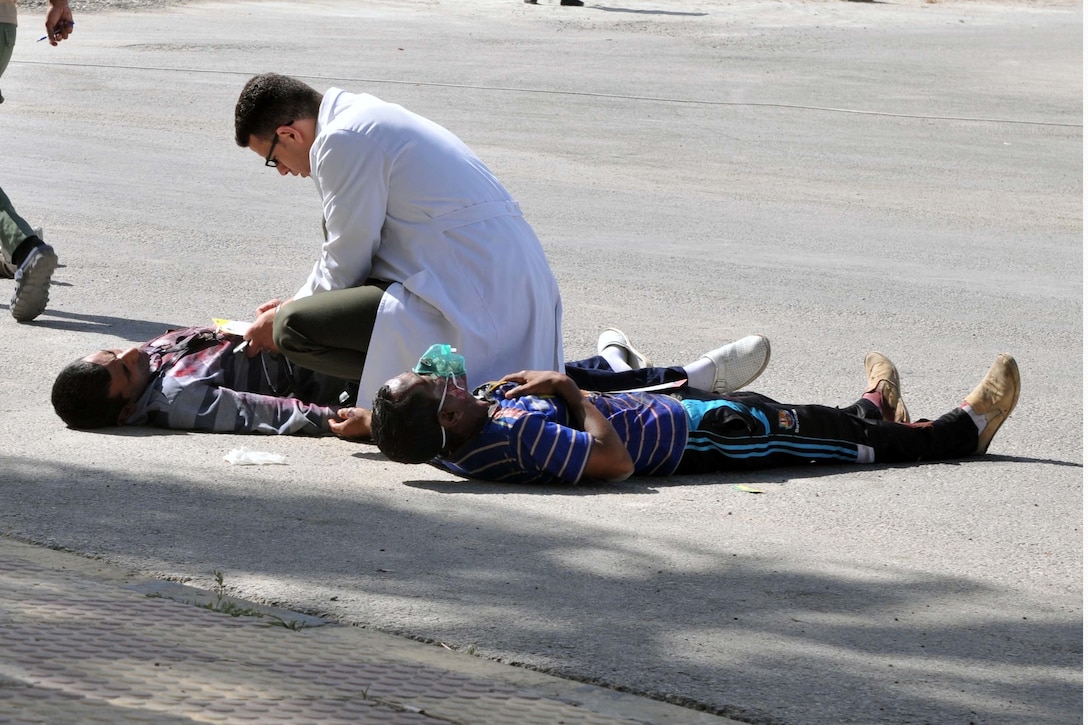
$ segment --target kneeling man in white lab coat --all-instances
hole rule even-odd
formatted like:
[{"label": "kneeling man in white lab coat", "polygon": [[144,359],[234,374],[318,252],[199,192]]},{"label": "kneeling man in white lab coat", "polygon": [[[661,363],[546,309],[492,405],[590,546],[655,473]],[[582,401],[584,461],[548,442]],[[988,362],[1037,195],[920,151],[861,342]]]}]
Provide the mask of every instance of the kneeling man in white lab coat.
[{"label": "kneeling man in white lab coat", "polygon": [[246,336],[249,355],[278,350],[295,364],[341,378],[360,380],[359,400],[369,401],[384,382],[412,365],[422,349],[438,339],[472,354],[474,386],[517,369],[562,370],[561,302],[558,286],[539,241],[516,202],[483,162],[455,135],[438,124],[376,97],[332,88],[323,94],[295,78],[267,73],[249,79],[239,98],[235,112],[236,143],[253,151],[279,173],[312,177],[322,202],[324,240],[312,271],[293,297],[264,302]]}]

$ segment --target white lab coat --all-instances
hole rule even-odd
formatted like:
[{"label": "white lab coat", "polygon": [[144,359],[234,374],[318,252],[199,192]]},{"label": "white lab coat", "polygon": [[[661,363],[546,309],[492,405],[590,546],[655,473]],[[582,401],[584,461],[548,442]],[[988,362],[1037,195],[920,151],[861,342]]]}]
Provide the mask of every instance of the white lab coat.
[{"label": "white lab coat", "polygon": [[539,241],[514,200],[476,155],[450,131],[401,107],[365,94],[351,94],[333,87],[324,95],[317,122],[317,135],[310,152],[311,174],[322,200],[326,237],[318,262],[296,297],[360,285],[370,277],[391,281],[380,306],[361,381],[359,403],[366,406],[383,382],[411,368],[429,345],[448,342],[465,356],[469,382],[473,386],[521,369],[562,369],[561,303],[558,286]]}]

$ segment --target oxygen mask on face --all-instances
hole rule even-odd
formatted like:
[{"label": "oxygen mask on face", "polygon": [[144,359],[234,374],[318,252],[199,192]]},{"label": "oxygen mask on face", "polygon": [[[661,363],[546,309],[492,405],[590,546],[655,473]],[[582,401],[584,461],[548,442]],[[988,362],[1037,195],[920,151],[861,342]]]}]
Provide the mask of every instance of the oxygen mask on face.
[{"label": "oxygen mask on face", "polygon": [[456,349],[447,344],[436,343],[430,346],[413,369],[416,374],[423,375],[432,375],[451,378],[465,375],[465,360],[463,356],[457,353]]},{"label": "oxygen mask on face", "polygon": [[[438,404],[437,412],[441,414],[449,388],[450,382],[453,382],[455,388],[465,389],[458,381],[459,377],[463,381],[466,375],[463,355],[456,354],[456,349],[447,344],[436,343],[429,347],[412,371],[419,375],[428,375],[445,378],[445,383],[441,397]],[[441,427],[441,451],[446,449],[448,439],[445,428]]]}]

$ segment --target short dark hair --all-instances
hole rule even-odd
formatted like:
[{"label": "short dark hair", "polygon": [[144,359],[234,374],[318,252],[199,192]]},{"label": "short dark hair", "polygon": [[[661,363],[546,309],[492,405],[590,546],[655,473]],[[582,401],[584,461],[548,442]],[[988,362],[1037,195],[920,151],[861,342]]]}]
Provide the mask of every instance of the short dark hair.
[{"label": "short dark hair", "polygon": [[442,440],[442,430],[438,419],[437,400],[427,394],[427,389],[419,385],[398,398],[388,385],[383,385],[377,392],[372,405],[371,430],[372,441],[390,460],[401,463],[424,463],[441,454]]},{"label": "short dark hair", "polygon": [[122,411],[129,401],[120,396],[110,398],[111,375],[105,366],[83,360],[77,360],[64,368],[58,375],[53,385],[51,399],[55,411],[69,427],[79,429],[90,429],[116,426]]},{"label": "short dark hair", "polygon": [[241,147],[248,147],[252,136],[263,139],[271,137],[277,128],[298,119],[317,118],[323,96],[312,87],[292,77],[271,73],[254,76],[246,83],[238,99],[235,110],[235,123],[236,143]]}]

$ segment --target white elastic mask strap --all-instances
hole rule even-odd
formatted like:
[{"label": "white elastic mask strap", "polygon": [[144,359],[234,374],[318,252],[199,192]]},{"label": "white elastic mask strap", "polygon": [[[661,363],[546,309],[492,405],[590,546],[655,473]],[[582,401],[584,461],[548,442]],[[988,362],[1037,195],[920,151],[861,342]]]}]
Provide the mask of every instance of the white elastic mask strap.
[{"label": "white elastic mask strap", "polygon": [[444,388],[437,411],[439,418],[440,429],[442,434],[442,442],[440,450],[444,451],[446,449],[447,437],[444,425],[443,427],[440,417],[442,412],[444,403],[448,390],[451,378],[448,375],[445,379],[445,383]]}]

